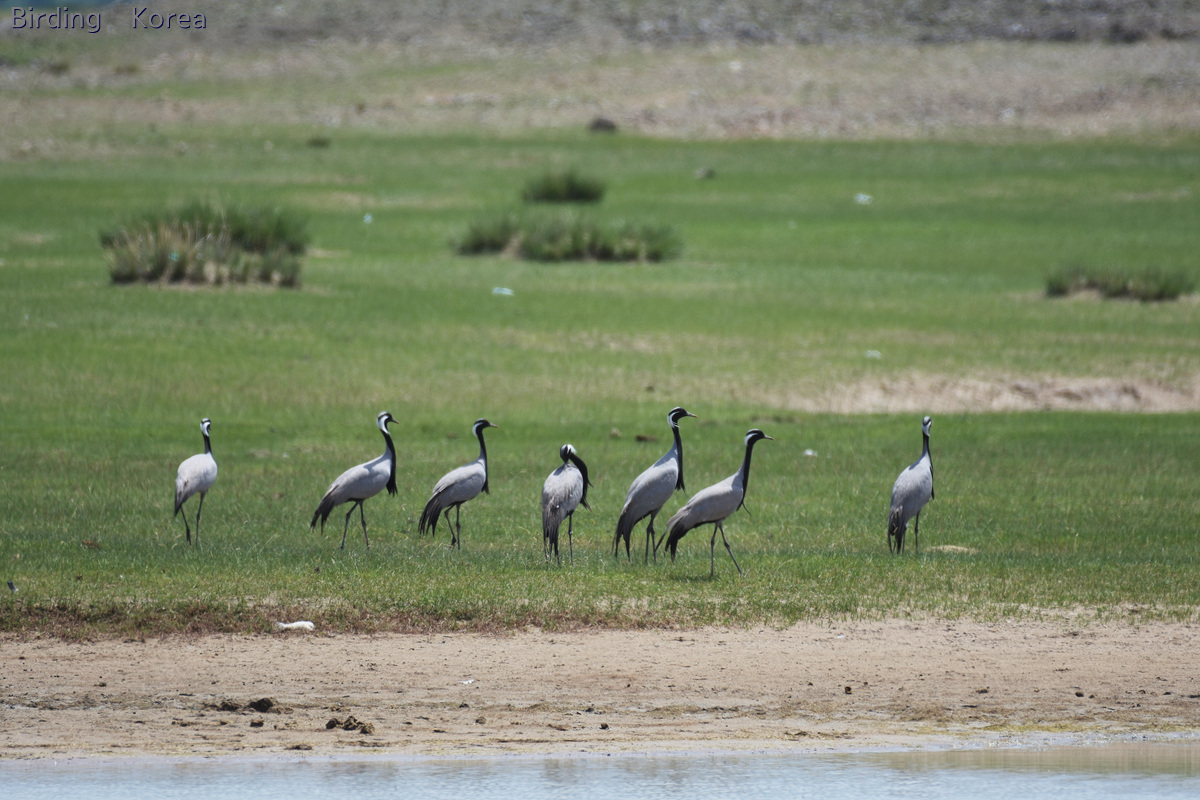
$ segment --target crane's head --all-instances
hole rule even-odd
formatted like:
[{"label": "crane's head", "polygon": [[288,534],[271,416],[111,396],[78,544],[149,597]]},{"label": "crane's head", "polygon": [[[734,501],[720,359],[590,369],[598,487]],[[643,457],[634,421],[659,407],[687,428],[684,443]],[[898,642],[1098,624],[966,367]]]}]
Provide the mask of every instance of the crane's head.
[{"label": "crane's head", "polygon": [[929,416],[925,416],[922,421],[922,429],[924,436],[929,436],[932,422],[932,418]]},{"label": "crane's head", "polygon": [[485,428],[495,428],[500,427],[481,417],[473,425],[473,433],[478,437]]},{"label": "crane's head", "polygon": [[202,419],[200,426],[201,426],[202,434],[206,437],[210,436],[211,420],[207,417]]},{"label": "crane's head", "polygon": [[679,420],[685,417],[696,417],[696,415],[690,413],[681,407],[675,407],[669,412],[668,417],[670,425],[677,426]]},{"label": "crane's head", "polygon": [[745,437],[745,443],[747,447],[751,446],[756,442],[764,439],[769,440],[773,440],[773,437],[771,437],[766,434],[760,429],[755,428],[748,431]]},{"label": "crane's head", "polygon": [[561,446],[559,451],[560,457],[565,465],[568,461],[574,464],[581,474],[583,485],[583,491],[580,503],[586,508],[590,508],[587,502],[587,488],[592,485],[589,478],[588,469],[585,463],[579,456],[573,445],[568,443]]},{"label": "crane's head", "polygon": [[382,432],[386,434],[387,430],[386,425],[390,422],[394,422],[396,421],[390,413],[385,411],[378,414],[377,417],[377,425]]}]

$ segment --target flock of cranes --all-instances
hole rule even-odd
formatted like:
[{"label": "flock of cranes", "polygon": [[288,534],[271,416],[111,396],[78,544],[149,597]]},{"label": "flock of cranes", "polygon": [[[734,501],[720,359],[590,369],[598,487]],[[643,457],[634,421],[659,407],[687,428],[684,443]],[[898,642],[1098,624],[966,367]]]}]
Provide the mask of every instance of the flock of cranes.
[{"label": "flock of cranes", "polygon": [[[715,545],[718,532],[739,574],[743,574],[723,530],[723,522],[744,505],[755,443],[772,438],[756,427],[744,435],[744,457],[737,471],[724,480],[700,490],[669,518],[664,536],[656,537],[653,521],[676,490],[685,491],[680,419],[696,416],[678,406],[667,414],[674,441],[669,451],[632,481],[615,528],[612,551],[618,558],[622,542],[630,559],[633,528],[647,517],[645,562],[663,546],[674,561],[680,540],[693,529],[712,523],[713,530],[710,542],[710,576],[715,575]],[[365,545],[370,548],[363,503],[385,489],[396,495],[396,450],[387,425],[395,419],[386,411],[377,415],[377,425],[387,446],[381,456],[346,470],[329,486],[312,516],[310,530],[320,521],[322,530],[334,507],[352,503],[345,517],[341,546],[344,550],[349,523],[356,506],[359,510]],[[479,444],[478,459],[448,472],[436,484],[419,520],[418,533],[435,535],[439,517],[444,516],[451,533],[451,547],[462,549],[461,506],[489,489],[485,428],[498,427],[482,417],[472,425]],[[588,467],[571,443],[559,449],[561,464],[545,479],[542,495],[543,550],[546,557],[560,561],[559,534],[563,521],[568,525],[569,560],[573,563],[573,514],[580,505],[588,509]],[[913,521],[914,545],[919,552],[919,514],[934,494],[929,438],[932,419],[928,415],[922,419],[923,450],[919,458],[900,473],[893,486],[887,524],[888,551],[902,553],[908,524]],[[191,496],[199,494],[195,522],[197,544],[203,500],[216,481],[217,469],[210,442],[211,420],[205,417],[200,423],[206,450],[181,462],[176,476],[175,516]],[[191,544],[191,528],[184,512],[187,541]],[[450,525],[449,510],[455,511],[454,525]]]}]

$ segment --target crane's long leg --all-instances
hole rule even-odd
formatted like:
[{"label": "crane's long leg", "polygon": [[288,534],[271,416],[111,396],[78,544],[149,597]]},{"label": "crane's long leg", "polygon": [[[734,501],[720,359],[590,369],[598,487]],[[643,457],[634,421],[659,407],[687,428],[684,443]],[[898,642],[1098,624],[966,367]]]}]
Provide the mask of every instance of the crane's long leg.
[{"label": "crane's long leg", "polygon": [[348,523],[354,509],[361,501],[356,500],[351,506],[345,518],[343,537],[341,542],[340,549],[344,550],[347,531],[348,529]]},{"label": "crane's long leg", "polygon": [[573,511],[568,517],[568,527],[569,549],[570,563],[573,567]]},{"label": "crane's long leg", "polygon": [[719,525],[719,523],[715,523],[712,536],[710,542],[710,578],[715,577],[715,542]]},{"label": "crane's long leg", "polygon": [[361,520],[366,548],[369,549],[369,539],[367,535],[367,526],[365,520],[365,510],[364,501],[359,501],[360,519]]},{"label": "crane's long leg", "polygon": [[460,520],[461,504],[455,505],[456,517],[456,526],[457,530],[454,534],[452,543],[452,547],[457,546],[457,548],[461,550],[461,524]]},{"label": "crane's long leg", "polygon": [[[655,540],[653,524],[658,511],[656,511],[651,514],[649,522],[647,526],[647,531],[646,554],[643,562],[648,564],[651,551],[651,542]],[[654,546],[653,551],[655,562],[657,562],[657,546]]]},{"label": "crane's long leg", "polygon": [[719,522],[717,526],[720,530],[722,539],[726,549],[739,573],[739,575],[745,577],[733,554],[723,530],[723,526]]},{"label": "crane's long leg", "polygon": [[188,522],[188,516],[185,510],[182,515],[185,522],[186,542],[191,545],[191,537],[190,526]]},{"label": "crane's long leg", "polygon": [[[914,540],[915,554],[919,555],[919,517],[920,511],[914,516]],[[198,538],[198,532],[197,534],[197,540]]]},{"label": "crane's long leg", "polygon": [[198,547],[199,542],[200,520],[202,507],[207,492],[201,492],[197,511],[196,520],[197,527],[196,534],[196,543]]}]

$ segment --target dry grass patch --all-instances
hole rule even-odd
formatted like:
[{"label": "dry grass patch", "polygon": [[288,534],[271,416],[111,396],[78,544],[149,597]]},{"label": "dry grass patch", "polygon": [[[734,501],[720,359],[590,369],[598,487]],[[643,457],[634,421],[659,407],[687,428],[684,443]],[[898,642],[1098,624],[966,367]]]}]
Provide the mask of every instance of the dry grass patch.
[{"label": "dry grass patch", "polygon": [[206,284],[261,282],[277,286],[294,287],[299,284],[300,260],[309,240],[302,221],[277,209],[223,209],[200,203],[193,203],[173,211],[147,213],[102,232],[100,238],[109,266],[110,277],[114,283],[148,282]]},{"label": "dry grass patch", "polygon": [[[154,55],[154,68],[118,77],[108,66],[80,64],[67,76],[55,76],[29,68],[9,69],[13,93],[0,100],[0,160],[117,156],[146,152],[147,147],[183,148],[184,141],[138,142],[95,132],[180,126],[306,125],[310,138],[342,128],[444,134],[448,131],[483,131],[509,134],[531,129],[560,128],[582,131],[597,114],[615,121],[620,131],[670,138],[939,138],[993,140],[1185,133],[1200,130],[1200,50],[1188,41],[1150,41],[1131,46],[987,41],[938,46],[864,41],[854,46],[769,44],[748,48],[727,43],[646,50],[619,43],[603,48],[528,50],[516,47],[473,48],[467,40],[435,53],[429,43],[323,44],[320,48],[232,50],[217,58],[194,46]],[[162,103],[157,94],[168,89],[175,100]],[[85,85],[87,97],[69,90]],[[441,67],[424,69],[432,57]]]},{"label": "dry grass patch", "polygon": [[822,386],[758,390],[754,399],[771,407],[810,413],[860,414],[867,413],[969,413],[1048,410],[1099,411],[1183,412],[1200,410],[1200,374],[1177,385],[1141,378],[1102,378],[1050,376],[965,378],[946,375],[893,375]]}]

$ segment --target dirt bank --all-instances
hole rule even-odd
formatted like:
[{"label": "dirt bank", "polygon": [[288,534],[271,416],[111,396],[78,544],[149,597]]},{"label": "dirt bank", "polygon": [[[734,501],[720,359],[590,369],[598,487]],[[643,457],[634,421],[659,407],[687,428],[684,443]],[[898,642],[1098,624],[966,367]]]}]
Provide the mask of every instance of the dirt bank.
[{"label": "dirt bank", "polygon": [[652,751],[711,749],[824,750],[989,739],[1018,743],[1045,733],[1116,734],[1200,730],[1200,679],[1193,668],[1200,628],[1186,625],[1098,626],[1069,631],[1058,623],[892,622],[820,626],[806,623],[789,629],[556,633],[529,631],[504,636],[440,635],[329,636],[291,632],[269,637],[216,636],[193,639],[68,643],[56,640],[5,640],[0,647],[0,758],[386,752],[414,755]]}]

